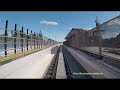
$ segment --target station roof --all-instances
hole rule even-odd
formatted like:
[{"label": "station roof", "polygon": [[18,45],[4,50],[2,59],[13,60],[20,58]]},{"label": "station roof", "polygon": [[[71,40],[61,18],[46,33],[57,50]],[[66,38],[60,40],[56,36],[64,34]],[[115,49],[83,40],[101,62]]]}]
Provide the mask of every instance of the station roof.
[{"label": "station roof", "polygon": [[[70,37],[75,35],[81,32],[81,31],[85,31],[92,32],[96,31],[96,27],[93,28],[89,30],[85,30],[81,28],[72,28],[68,34],[65,38],[65,39],[70,38]],[[110,21],[111,21],[117,18],[120,18],[120,14],[119,16],[113,18],[99,25],[101,25],[101,26],[109,22]]]},{"label": "station roof", "polygon": [[80,32],[87,31],[81,28],[72,28],[68,34],[65,38],[66,39],[71,37],[72,36],[79,34]]},{"label": "station roof", "polygon": [[[104,22],[105,23],[100,24],[101,26],[117,18],[120,18],[120,15],[117,16],[109,20]],[[95,27],[90,30],[88,31],[96,31],[96,27]]]}]

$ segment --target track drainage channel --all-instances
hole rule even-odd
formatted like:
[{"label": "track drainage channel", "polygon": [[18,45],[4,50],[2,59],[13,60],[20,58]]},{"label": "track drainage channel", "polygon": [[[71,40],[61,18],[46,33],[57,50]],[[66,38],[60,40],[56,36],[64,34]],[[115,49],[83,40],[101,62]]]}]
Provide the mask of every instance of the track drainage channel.
[{"label": "track drainage channel", "polygon": [[77,60],[69,53],[65,47],[63,47],[62,51],[63,49],[63,54],[65,65],[67,78],[70,79],[92,79],[92,76],[88,75],[83,75],[79,73],[87,73],[87,72]]}]

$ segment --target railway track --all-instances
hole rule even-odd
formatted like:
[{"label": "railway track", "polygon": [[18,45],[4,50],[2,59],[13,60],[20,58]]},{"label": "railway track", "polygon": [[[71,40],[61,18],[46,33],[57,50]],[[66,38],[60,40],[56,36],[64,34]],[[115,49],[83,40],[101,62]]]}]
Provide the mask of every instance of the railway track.
[{"label": "railway track", "polygon": [[71,55],[68,50],[64,47],[63,48],[63,54],[65,63],[66,73],[68,79],[92,79],[92,76],[88,75],[82,75],[78,74],[81,72],[82,73],[87,73],[87,72],[82,66],[74,57],[74,56]]},{"label": "railway track", "polygon": [[113,58],[105,56],[102,57],[102,61],[101,59],[100,61],[98,57],[100,57],[96,54],[93,55],[93,53],[87,52],[77,49],[75,49],[73,48],[77,54],[79,54],[84,57],[85,57],[91,62],[92,62],[98,66],[102,69],[107,72],[114,78],[120,78],[120,68],[116,65],[120,63],[116,63],[118,62],[119,62],[119,61]]},{"label": "railway track", "polygon": [[60,46],[58,50],[51,63],[45,75],[44,79],[56,79],[56,75],[58,62],[59,56],[60,48],[62,48],[63,55],[65,67],[65,71],[66,73],[67,79],[91,79],[93,78],[89,75],[79,75],[74,73],[84,72],[85,73],[86,72],[87,74],[87,72],[80,64],[69,52],[67,49],[62,46]]},{"label": "railway track", "polygon": [[57,52],[54,56],[52,61],[45,75],[44,79],[55,79],[56,75],[57,67],[59,55],[60,48],[58,48]]},{"label": "railway track", "polygon": [[[80,75],[80,73],[89,73],[78,60],[76,60],[74,55],[70,55],[72,54],[63,46],[60,46],[51,63],[48,69],[46,74],[45,75],[44,79],[56,79],[56,75],[58,63],[59,57],[60,48],[62,48],[63,58],[64,59],[65,71],[67,78],[68,79],[92,79],[94,78],[90,75]],[[104,63],[104,62],[101,61],[96,59],[97,58],[91,57],[90,58],[90,54],[88,55],[82,52],[84,54],[79,53],[81,54],[81,55],[87,58],[95,64],[105,70],[105,72],[110,72],[109,74],[113,76],[115,78],[119,78],[120,76],[120,70],[109,65]],[[79,51],[81,52],[82,51],[78,50]],[[79,59],[80,61],[80,58]]]},{"label": "railway track", "polygon": [[100,60],[99,56],[100,57],[97,53],[94,53],[80,49],[74,48],[77,50],[83,51],[82,52],[87,54],[87,55],[91,57],[91,56],[96,59],[104,62],[116,68],[120,69],[120,60],[106,55],[102,55]]}]

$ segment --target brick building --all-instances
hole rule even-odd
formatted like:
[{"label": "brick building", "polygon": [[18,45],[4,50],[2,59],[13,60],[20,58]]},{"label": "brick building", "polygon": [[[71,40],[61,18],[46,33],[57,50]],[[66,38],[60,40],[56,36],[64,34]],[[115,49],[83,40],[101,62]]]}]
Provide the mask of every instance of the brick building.
[{"label": "brick building", "polygon": [[63,43],[65,44],[72,47],[78,47],[76,48],[81,47],[84,45],[84,33],[87,32],[86,30],[77,28],[72,28],[66,37],[65,36],[66,41]]}]

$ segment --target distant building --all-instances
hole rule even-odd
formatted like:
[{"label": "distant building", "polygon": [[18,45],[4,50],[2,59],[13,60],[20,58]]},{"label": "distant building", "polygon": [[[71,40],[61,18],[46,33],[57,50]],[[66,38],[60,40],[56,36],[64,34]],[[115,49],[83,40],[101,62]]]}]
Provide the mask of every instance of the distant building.
[{"label": "distant building", "polygon": [[86,48],[83,49],[87,49],[87,47],[95,47],[99,47],[101,38],[102,40],[102,47],[113,47],[111,48],[115,47],[120,48],[120,37],[119,39],[120,35],[119,37],[120,31],[120,15],[107,21],[101,24],[100,25],[99,30],[95,27],[89,30],[86,30],[78,28],[72,28],[66,37],[65,36],[66,41],[63,43],[66,45],[73,47],[79,48],[86,47]]},{"label": "distant building", "polygon": [[76,28],[72,28],[66,37],[65,36],[66,41],[63,43],[69,46],[76,47],[78,47],[83,46],[84,42],[83,43],[84,39],[83,41],[84,37],[83,39],[84,33],[85,32],[87,32],[87,30]]}]

